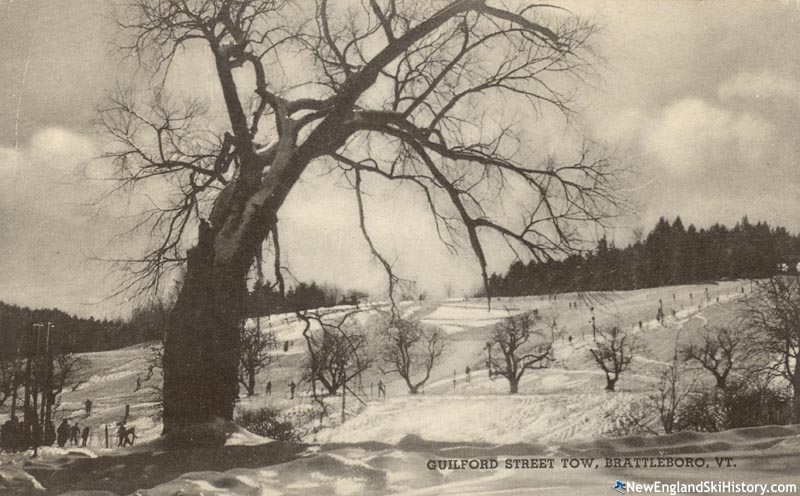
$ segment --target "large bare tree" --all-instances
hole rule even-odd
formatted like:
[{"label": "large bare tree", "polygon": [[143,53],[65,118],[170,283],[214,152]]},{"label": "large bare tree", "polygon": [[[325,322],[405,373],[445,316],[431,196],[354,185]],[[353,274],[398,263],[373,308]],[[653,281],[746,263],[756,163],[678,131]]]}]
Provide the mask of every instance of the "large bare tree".
[{"label": "large bare tree", "polygon": [[[547,153],[535,153],[531,131],[540,131],[544,117],[571,115],[573,93],[581,86],[595,59],[588,43],[596,27],[555,6],[523,2],[507,9],[500,0],[387,0],[294,2],[286,0],[131,0],[117,15],[129,52],[154,74],[147,80],[150,91],[120,90],[101,112],[101,122],[114,140],[108,151],[124,187],[158,183],[149,190],[155,204],[139,225],[148,229],[157,243],[131,270],[133,283],[153,284],[165,269],[186,263],[186,275],[164,342],[164,432],[217,417],[231,419],[237,390],[238,330],[246,290],[245,275],[265,248],[274,256],[275,281],[283,281],[278,230],[281,206],[306,170],[316,163],[346,177],[357,199],[360,228],[368,249],[387,272],[391,299],[400,280],[369,234],[363,195],[371,181],[403,183],[422,192],[441,240],[453,249],[462,237],[474,253],[485,283],[487,279],[485,241],[493,234],[540,260],[581,249],[586,223],[602,222],[617,207],[615,164],[584,146],[563,163]],[[187,52],[210,58],[224,111],[224,122],[205,112],[215,103],[184,102],[166,90],[171,66]],[[185,82],[190,85],[209,77],[204,70]]]}]

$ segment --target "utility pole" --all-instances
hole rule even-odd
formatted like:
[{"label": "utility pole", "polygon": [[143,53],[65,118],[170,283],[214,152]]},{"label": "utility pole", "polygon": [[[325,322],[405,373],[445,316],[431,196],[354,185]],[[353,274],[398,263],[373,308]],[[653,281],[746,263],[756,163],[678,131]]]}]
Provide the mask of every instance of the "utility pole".
[{"label": "utility pole", "polygon": [[49,400],[50,374],[50,366],[49,359],[50,355],[49,350],[50,333],[51,323],[47,322],[46,324],[40,324],[40,329],[45,328],[43,361],[41,365],[42,371],[40,371],[42,381],[40,386],[41,396],[41,401],[39,417],[40,424],[44,425],[46,413],[48,409],[47,405]]},{"label": "utility pole", "polygon": [[17,345],[14,362],[12,382],[12,400],[11,404],[10,417],[12,424],[12,429],[15,434],[18,428],[18,423],[16,417],[16,410],[18,398],[19,372],[20,357],[23,332],[22,328],[18,328]]},{"label": "utility pole", "polygon": [[50,338],[51,328],[56,327],[52,322],[47,322],[46,332],[45,353],[45,361],[46,373],[45,388],[44,388],[46,396],[44,397],[45,405],[43,421],[43,432],[46,433],[52,417],[52,406],[54,402],[53,391],[53,379],[52,348],[50,345]]},{"label": "utility pole", "polygon": [[342,395],[342,402],[341,421],[343,425],[346,419],[345,409],[346,401],[346,392],[347,388],[346,383],[347,380],[346,371],[343,372]]},{"label": "utility pole", "polygon": [[33,352],[32,347],[34,341],[31,336],[25,339],[25,354],[26,362],[24,376],[24,391],[23,414],[24,437],[26,445],[30,445],[31,439],[31,415],[30,411],[31,405],[31,360]]},{"label": "utility pole", "polygon": [[[39,393],[43,388],[39,382],[38,377],[35,383],[36,387],[33,392],[31,409],[32,429],[33,456],[34,458],[38,456],[38,450],[40,439],[41,425],[37,414],[39,398]],[[33,324],[33,328],[36,332],[34,354],[37,364],[37,377],[41,373],[40,369],[41,361],[39,356],[40,352],[41,331],[44,324]],[[28,421],[28,416],[26,412],[26,424]],[[30,366],[30,357],[28,364]]]}]

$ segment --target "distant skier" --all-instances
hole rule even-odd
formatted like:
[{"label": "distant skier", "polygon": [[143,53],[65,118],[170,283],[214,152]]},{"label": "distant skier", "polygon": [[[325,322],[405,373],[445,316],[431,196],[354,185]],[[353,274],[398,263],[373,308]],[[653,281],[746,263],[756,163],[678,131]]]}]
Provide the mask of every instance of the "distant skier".
[{"label": "distant skier", "polygon": [[379,397],[383,396],[384,399],[386,396],[386,389],[385,384],[381,381],[383,380],[379,380],[378,387],[378,395]]},{"label": "distant skier", "polygon": [[466,382],[471,382],[471,370],[469,366],[466,366],[465,371],[466,378]]},{"label": "distant skier", "polygon": [[87,399],[84,404],[86,413],[87,416],[91,415],[92,408],[93,404],[91,400],[89,399]]},{"label": "distant skier", "polygon": [[294,399],[295,392],[296,388],[296,385],[293,380],[292,380],[289,385],[290,393],[290,399]]}]

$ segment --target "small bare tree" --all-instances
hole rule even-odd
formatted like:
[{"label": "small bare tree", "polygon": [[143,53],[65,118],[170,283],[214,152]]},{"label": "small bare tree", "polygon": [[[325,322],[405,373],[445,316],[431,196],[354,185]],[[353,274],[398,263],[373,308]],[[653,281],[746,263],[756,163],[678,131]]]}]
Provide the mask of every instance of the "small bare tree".
[{"label": "small bare tree", "polygon": [[249,326],[243,321],[240,330],[240,359],[238,381],[246,390],[249,397],[255,393],[256,379],[257,374],[267,368],[273,363],[275,356],[272,352],[277,348],[274,334],[271,328],[267,333],[262,332],[260,321],[257,317],[253,326]]},{"label": "small bare tree", "polygon": [[442,332],[438,327],[424,325],[417,319],[404,319],[393,315],[388,321],[380,336],[384,344],[380,350],[380,355],[386,367],[380,370],[385,374],[396,373],[403,378],[411,394],[417,394],[430,377],[432,369],[445,350],[446,341]]},{"label": "small bare tree", "polygon": [[158,403],[158,412],[156,416],[160,418],[163,408],[163,378],[164,374],[163,367],[163,345],[154,345],[149,347],[149,356],[147,362],[147,368],[144,380],[144,388],[152,393],[153,399]]},{"label": "small bare tree", "polygon": [[715,386],[719,389],[725,391],[728,377],[734,366],[744,358],[741,354],[743,342],[743,336],[726,327],[717,329],[705,327],[699,343],[685,345],[682,351],[684,361],[697,363],[713,375],[716,381]]},{"label": "small bare tree", "polygon": [[526,313],[508,318],[496,326],[489,347],[497,346],[501,352],[501,356],[493,355],[489,365],[495,374],[505,377],[508,381],[511,394],[517,394],[520,380],[526,370],[530,370],[548,368],[553,358],[553,329],[549,333],[534,328],[539,318],[531,313]]},{"label": "small bare tree", "polygon": [[19,376],[20,368],[19,360],[15,360],[14,358],[0,359],[0,408],[4,405],[8,398],[13,396],[15,391],[20,387],[20,378]]},{"label": "small bare tree", "polygon": [[672,362],[661,374],[659,383],[655,392],[649,396],[658,413],[661,424],[666,434],[670,434],[674,431],[680,410],[688,395],[694,391],[694,379],[686,386],[684,375],[684,369],[679,357],[678,344],[681,332],[680,328],[675,339],[675,344]]},{"label": "small bare tree", "polygon": [[54,367],[52,384],[53,388],[52,396],[54,397],[62,393],[65,387],[69,386],[74,392],[84,381],[79,376],[80,372],[87,368],[88,364],[86,359],[76,354],[70,353],[57,353],[54,358]]},{"label": "small bare tree", "polygon": [[314,394],[316,397],[316,383],[321,384],[329,395],[336,395],[340,390],[349,389],[347,384],[371,366],[373,361],[368,350],[368,344],[366,336],[357,324],[348,324],[348,319],[357,312],[346,313],[340,320],[334,322],[326,321],[319,315],[298,311],[298,316],[305,324],[303,335],[306,341],[308,350],[305,378],[311,382]]},{"label": "small bare tree", "polygon": [[609,391],[613,391],[621,373],[627,370],[632,360],[635,349],[635,339],[629,336],[616,325],[607,330],[597,329],[596,332],[594,347],[589,350],[596,364],[604,371],[606,378],[606,385],[605,390]]},{"label": "small bare tree", "polygon": [[776,276],[757,283],[747,306],[746,315],[749,323],[755,331],[753,345],[765,354],[767,367],[782,377],[792,388],[792,398],[793,422],[800,422],[800,276]]}]

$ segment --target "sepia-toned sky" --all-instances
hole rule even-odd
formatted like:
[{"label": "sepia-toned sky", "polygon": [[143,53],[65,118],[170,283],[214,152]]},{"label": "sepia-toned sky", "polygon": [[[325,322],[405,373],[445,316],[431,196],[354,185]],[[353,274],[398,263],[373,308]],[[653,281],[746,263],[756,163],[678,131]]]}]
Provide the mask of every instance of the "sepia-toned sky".
[{"label": "sepia-toned sky", "polygon": [[[800,8],[796,2],[595,1],[566,4],[570,9],[595,20],[602,28],[594,43],[605,60],[580,96],[581,123],[593,137],[608,144],[632,171],[628,192],[638,208],[608,234],[620,244],[627,243],[632,227],[649,228],[659,216],[681,215],[685,224],[735,223],[742,215],[800,231],[800,164]],[[142,240],[116,238],[128,209],[122,201],[99,210],[89,205],[108,185],[82,180],[76,173],[105,145],[92,122],[104,92],[112,87],[121,71],[120,55],[110,45],[114,32],[108,19],[108,0],[0,0],[0,300],[31,306],[56,306],[80,315],[123,316],[129,307],[116,300],[103,299],[117,286],[117,274],[107,265],[90,259],[112,257],[124,245],[135,251]],[[385,278],[358,233],[354,199],[312,170],[281,211],[286,261],[296,277],[379,291]],[[448,285],[457,296],[478,286],[478,268],[468,247],[453,257],[438,243],[421,199],[399,195],[377,195],[367,198],[372,207],[367,220],[379,244],[397,264],[400,275],[416,281],[421,289],[439,294]],[[499,250],[489,255],[492,270],[503,271],[512,254]],[[194,77],[186,85],[205,84],[213,95],[213,77]]]}]

